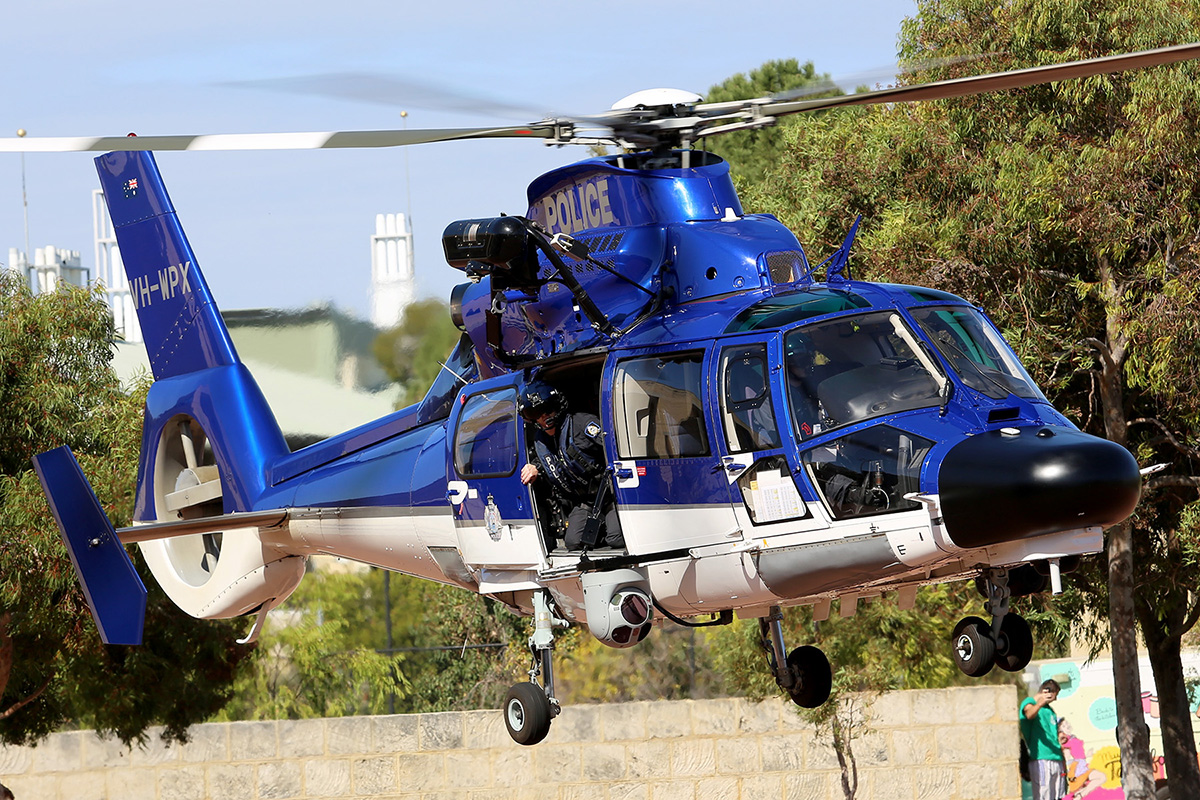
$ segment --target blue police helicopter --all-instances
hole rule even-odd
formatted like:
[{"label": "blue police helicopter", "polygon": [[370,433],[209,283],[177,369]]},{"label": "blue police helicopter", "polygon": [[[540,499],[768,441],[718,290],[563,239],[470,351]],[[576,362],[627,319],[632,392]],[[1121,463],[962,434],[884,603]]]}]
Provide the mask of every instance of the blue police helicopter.
[{"label": "blue police helicopter", "polygon": [[[256,615],[247,642],[304,577],[307,555],[329,554],[479,592],[533,619],[529,680],[512,686],[502,712],[512,739],[528,746],[544,739],[558,710],[551,657],[556,630],[579,623],[609,647],[626,648],[643,640],[658,617],[693,626],[728,623],[734,614],[759,620],[769,667],[782,689],[800,706],[818,707],[831,693],[831,666],[819,648],[784,646],[781,608],[808,604],[823,619],[836,599],[847,616],[861,599],[894,590],[905,608],[922,585],[975,578],[986,599],[984,617],[967,617],[955,627],[950,648],[967,675],[1024,668],[1033,650],[1029,625],[1009,609],[1009,598],[1060,586],[1061,572],[1102,546],[1102,529],[1130,516],[1140,496],[1139,464],[1124,448],[1081,432],[1048,402],[985,313],[942,290],[853,280],[848,263],[857,221],[836,253],[815,265],[790,231],[771,216],[744,212],[723,159],[693,146],[707,136],[769,125],[782,115],[836,107],[951,97],[1196,58],[1200,43],[1088,61],[819,99],[782,95],[718,104],[673,89],[637,93],[600,115],[507,128],[3,141],[0,150],[111,150],[95,159],[156,379],[147,396],[133,527],[114,530],[68,449],[40,454],[34,462],[105,642],[139,643],[146,593],[122,545],[137,541],[156,580],[180,608],[200,619]],[[553,170],[529,185],[527,214],[452,222],[444,234],[445,258],[468,278],[450,298],[461,340],[423,401],[383,418],[292,453],[254,379],[239,359],[148,150],[281,147],[364,147],[492,137],[616,143],[622,152]],[[586,414],[595,490],[579,550],[564,547],[564,514],[552,481],[524,481],[523,468],[545,435],[528,412],[530,385],[553,396],[555,414]],[[610,510],[624,538],[619,547],[601,546],[597,508]],[[558,440],[567,469],[581,444]]]}]

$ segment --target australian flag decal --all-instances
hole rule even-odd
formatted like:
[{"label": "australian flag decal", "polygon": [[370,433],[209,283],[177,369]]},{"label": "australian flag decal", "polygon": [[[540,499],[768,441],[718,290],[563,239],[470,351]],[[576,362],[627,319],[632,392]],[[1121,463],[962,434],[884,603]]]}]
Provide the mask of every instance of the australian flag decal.
[{"label": "australian flag decal", "polygon": [[138,191],[138,179],[135,177],[126,181],[124,185],[124,193],[126,198],[129,199],[135,197]]}]

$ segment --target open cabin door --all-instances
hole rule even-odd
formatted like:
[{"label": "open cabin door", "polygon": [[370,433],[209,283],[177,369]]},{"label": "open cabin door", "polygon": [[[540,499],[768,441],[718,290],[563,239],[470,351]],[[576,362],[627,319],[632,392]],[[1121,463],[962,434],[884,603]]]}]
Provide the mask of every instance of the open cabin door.
[{"label": "open cabin door", "polygon": [[525,436],[517,411],[518,376],[506,375],[473,384],[462,392],[449,417],[447,499],[451,505],[461,553],[466,564],[474,568],[533,568],[544,562],[545,550],[535,522],[530,491],[520,480],[520,467],[525,461]]},{"label": "open cabin door", "polygon": [[728,482],[710,430],[710,418],[705,411],[706,386],[712,351],[694,347],[640,351],[611,358],[607,365],[604,416],[609,428],[609,452],[617,456],[613,461],[616,502],[627,549],[633,555],[644,555],[741,540],[741,529],[731,504]]}]

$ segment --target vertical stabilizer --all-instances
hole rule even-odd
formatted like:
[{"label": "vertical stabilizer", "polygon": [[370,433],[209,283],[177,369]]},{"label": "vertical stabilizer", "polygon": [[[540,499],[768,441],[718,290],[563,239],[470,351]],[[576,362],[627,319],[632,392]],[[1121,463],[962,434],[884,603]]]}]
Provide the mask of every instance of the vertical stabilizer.
[{"label": "vertical stabilizer", "polygon": [[239,358],[175,212],[151,152],[113,152],[95,160],[155,380],[147,399],[135,516],[138,521],[169,521],[251,510],[265,488],[266,467],[273,460],[288,453],[288,447],[262,392]]},{"label": "vertical stabilizer", "polygon": [[238,362],[237,355],[195,259],[150,152],[114,152],[95,159],[155,379],[173,377],[216,366],[230,366]]}]

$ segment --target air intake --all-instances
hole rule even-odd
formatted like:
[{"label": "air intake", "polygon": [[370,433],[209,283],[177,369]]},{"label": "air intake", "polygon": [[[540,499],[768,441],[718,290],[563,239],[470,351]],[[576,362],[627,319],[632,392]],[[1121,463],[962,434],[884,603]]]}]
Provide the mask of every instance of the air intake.
[{"label": "air intake", "polygon": [[771,283],[776,285],[793,283],[798,280],[808,272],[809,267],[803,252],[798,250],[789,250],[785,251],[776,251],[765,254],[766,267]]},{"label": "air intake", "polygon": [[1009,408],[997,408],[990,411],[988,415],[988,422],[991,423],[1001,422],[1014,420],[1019,418],[1020,414],[1019,408],[1011,407]]}]

